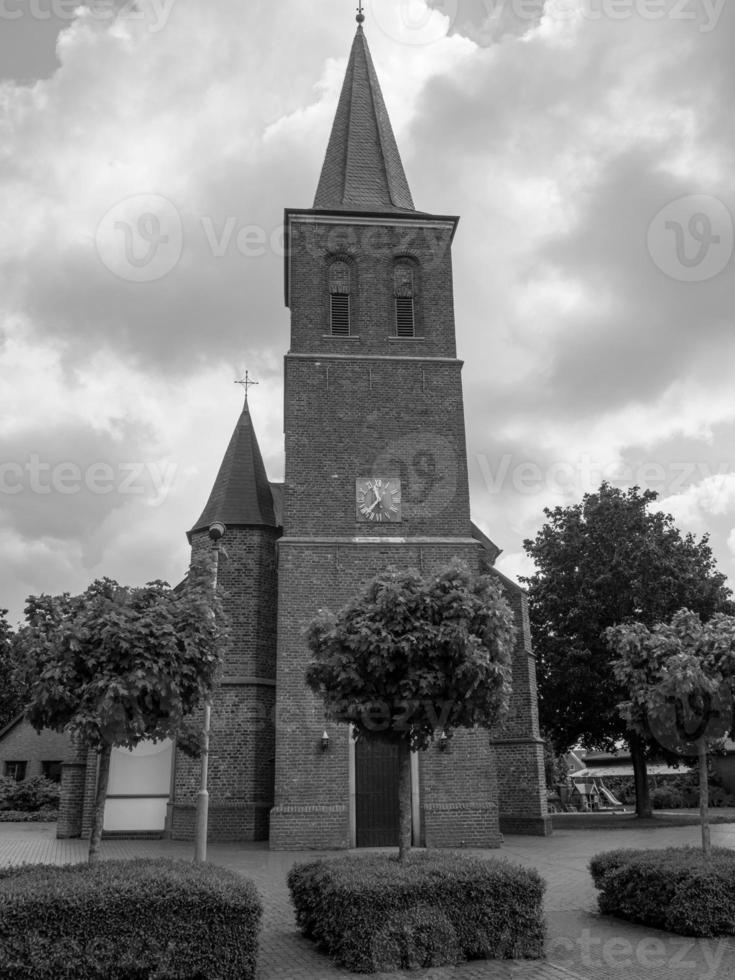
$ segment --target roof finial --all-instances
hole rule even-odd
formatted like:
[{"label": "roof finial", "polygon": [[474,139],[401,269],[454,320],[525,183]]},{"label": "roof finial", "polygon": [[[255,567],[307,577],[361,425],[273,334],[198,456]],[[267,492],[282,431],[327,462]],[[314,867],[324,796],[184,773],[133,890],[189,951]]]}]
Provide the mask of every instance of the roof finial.
[{"label": "roof finial", "polygon": [[248,401],[248,392],[250,387],[258,384],[258,382],[250,379],[248,371],[246,369],[245,378],[241,380],[237,380],[233,383],[243,386],[245,394],[245,404],[247,407]]},{"label": "roof finial", "polygon": [[365,16],[363,10],[363,0],[359,0],[359,5],[357,9],[358,11],[356,18],[357,23],[361,26],[365,20]]}]

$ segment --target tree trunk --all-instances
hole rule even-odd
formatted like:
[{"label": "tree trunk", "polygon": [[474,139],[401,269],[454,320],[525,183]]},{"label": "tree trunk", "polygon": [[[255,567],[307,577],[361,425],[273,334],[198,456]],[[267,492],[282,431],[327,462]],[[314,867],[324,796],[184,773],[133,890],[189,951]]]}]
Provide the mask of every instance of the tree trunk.
[{"label": "tree trunk", "polygon": [[102,834],[104,815],[104,809],[108,786],[112,745],[105,744],[99,752],[99,758],[97,788],[92,813],[92,824],[88,855],[89,864],[97,863],[99,859],[99,848]]},{"label": "tree trunk", "polygon": [[705,860],[709,855],[711,847],[708,811],[708,782],[707,755],[705,737],[699,739],[698,749],[699,771],[699,794],[702,847]]},{"label": "tree trunk", "polygon": [[636,817],[641,818],[651,818],[653,813],[650,800],[644,742],[637,733],[631,733],[629,743],[634,772],[634,776],[636,799]]},{"label": "tree trunk", "polygon": [[406,861],[411,851],[412,839],[411,762],[411,755],[408,742],[402,739],[398,743],[399,780],[398,787],[399,815],[399,861]]}]

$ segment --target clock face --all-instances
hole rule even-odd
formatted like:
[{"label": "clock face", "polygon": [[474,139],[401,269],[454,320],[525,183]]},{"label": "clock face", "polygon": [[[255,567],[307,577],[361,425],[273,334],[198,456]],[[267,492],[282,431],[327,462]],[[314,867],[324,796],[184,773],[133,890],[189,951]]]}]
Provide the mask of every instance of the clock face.
[{"label": "clock face", "polygon": [[356,479],[356,516],[359,521],[378,523],[390,522],[395,523],[401,521],[401,487],[399,478],[375,477],[368,477]]}]

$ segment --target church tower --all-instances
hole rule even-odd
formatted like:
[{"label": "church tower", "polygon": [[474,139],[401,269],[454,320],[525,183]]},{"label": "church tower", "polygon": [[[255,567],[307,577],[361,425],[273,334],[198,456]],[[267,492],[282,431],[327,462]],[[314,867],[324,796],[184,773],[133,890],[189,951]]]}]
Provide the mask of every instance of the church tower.
[{"label": "church tower", "polygon": [[[549,834],[533,657],[525,592],[492,567],[499,549],[471,522],[460,361],[455,346],[451,248],[459,218],[416,210],[366,40],[361,13],[313,206],[285,211],[285,299],[291,315],[290,348],[285,358],[285,484],[269,483],[246,399],[206,506],[188,535],[194,557],[212,549],[209,530],[218,523],[226,527],[216,568],[230,622],[231,643],[212,705],[209,769],[209,838],[221,841],[270,839],[271,848],[294,849],[392,845],[398,838],[398,763],[396,747],[353,742],[347,726],[325,722],[323,707],[304,682],[309,653],[303,630],[321,608],[340,609],[369,578],[390,566],[430,573],[457,558],[497,578],[514,612],[517,629],[510,711],[502,730],[455,731],[452,741],[412,755],[413,844],[433,847],[498,846],[502,832]],[[174,838],[193,837],[200,765],[175,748],[170,788],[152,784],[148,762],[126,760],[125,807],[135,798],[138,816],[121,830],[153,832],[150,807],[167,806],[165,833]],[[82,748],[65,769],[60,837],[88,832],[96,775],[94,756]]]},{"label": "church tower", "polygon": [[[282,536],[278,543],[278,628],[276,718],[275,805],[271,813],[270,841],[273,848],[324,848],[392,844],[397,838],[397,760],[389,747],[354,743],[346,726],[325,723],[321,702],[306,688],[304,676],[309,654],[302,630],[320,608],[339,609],[367,579],[391,565],[431,572],[458,556],[476,571],[493,560],[492,546],[471,524],[461,378],[455,345],[451,250],[458,219],[416,210],[366,40],[360,17],[313,207],[285,210],[286,302],[291,314],[291,344],[285,359],[285,476]],[[447,752],[436,746],[413,757],[413,842],[434,846],[497,846],[500,840],[496,752],[487,732],[457,732]],[[533,771],[524,777],[532,800],[523,809],[539,833],[546,831],[540,739],[531,725],[530,656],[522,629],[519,651],[525,706],[513,713]],[[505,742],[517,748],[514,733]]]}]

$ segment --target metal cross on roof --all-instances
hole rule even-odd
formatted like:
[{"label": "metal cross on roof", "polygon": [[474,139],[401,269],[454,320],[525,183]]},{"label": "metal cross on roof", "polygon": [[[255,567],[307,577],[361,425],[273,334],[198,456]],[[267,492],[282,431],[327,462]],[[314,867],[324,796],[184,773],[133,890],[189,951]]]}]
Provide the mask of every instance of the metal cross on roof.
[{"label": "metal cross on roof", "polygon": [[240,380],[236,380],[234,383],[242,386],[244,390],[245,394],[245,403],[247,404],[248,400],[248,396],[249,388],[254,385],[258,385],[258,382],[250,379],[248,370],[246,372],[244,379]]},{"label": "metal cross on roof", "polygon": [[357,9],[358,13],[356,19],[358,24],[362,24],[365,19],[363,8],[363,0],[359,0],[359,5]]}]

